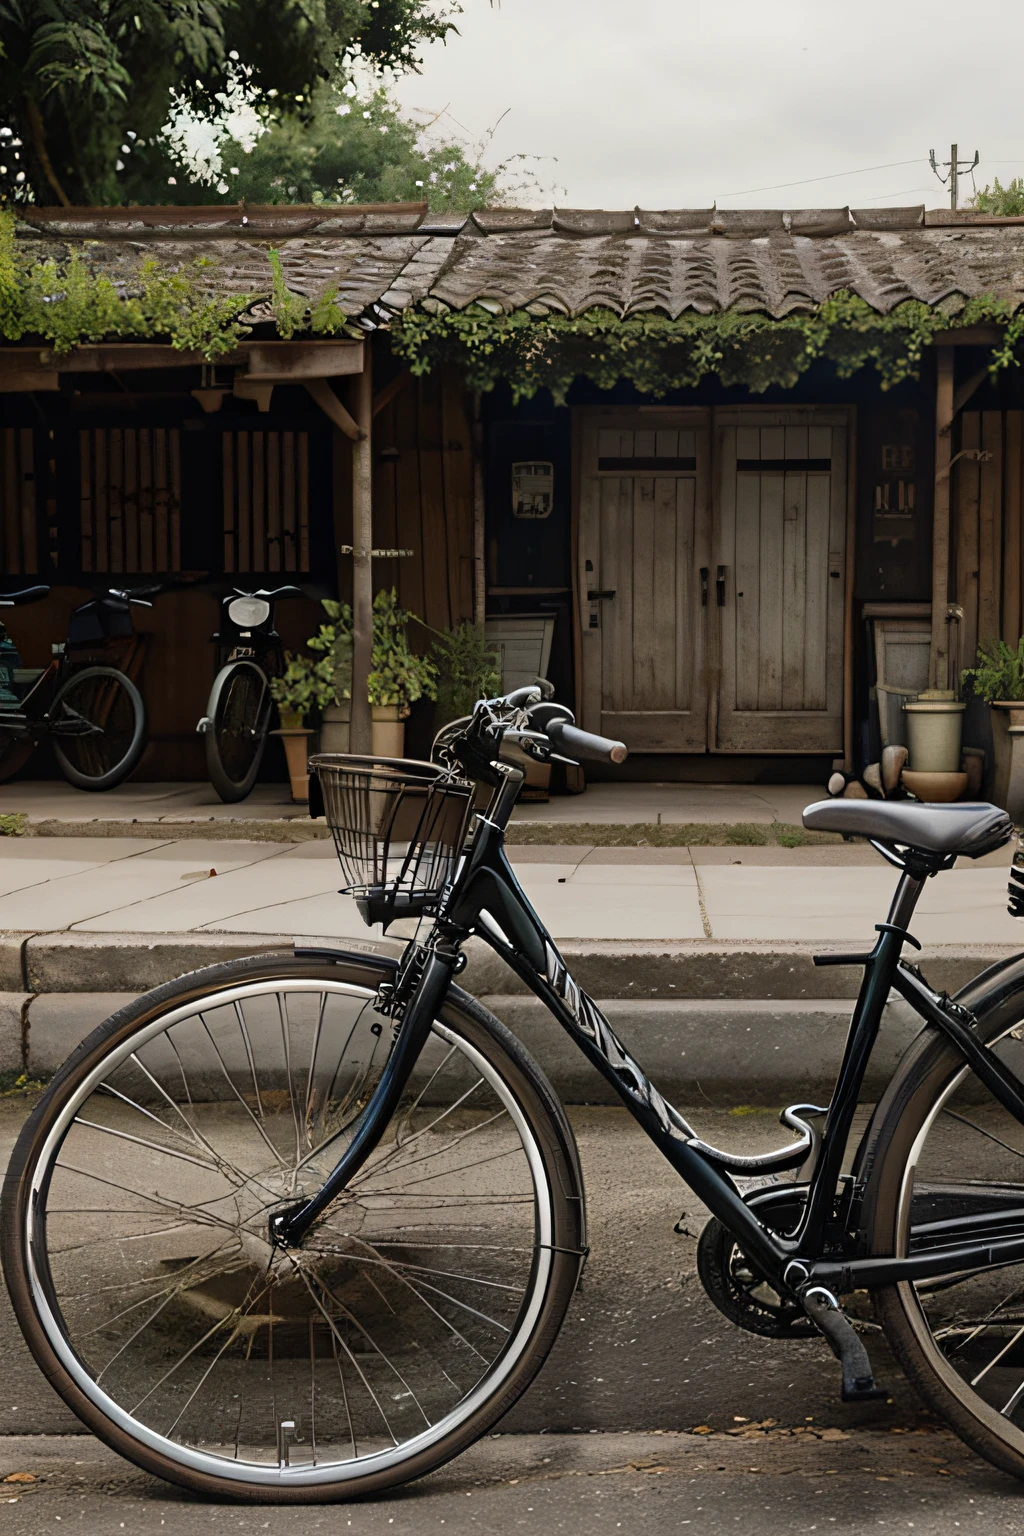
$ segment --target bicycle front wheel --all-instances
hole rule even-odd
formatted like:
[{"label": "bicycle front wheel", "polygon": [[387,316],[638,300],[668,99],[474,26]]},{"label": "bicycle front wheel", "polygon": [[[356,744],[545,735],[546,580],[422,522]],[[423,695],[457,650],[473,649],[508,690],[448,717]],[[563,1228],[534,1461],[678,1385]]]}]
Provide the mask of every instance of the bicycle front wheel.
[{"label": "bicycle front wheel", "polygon": [[207,768],[210,780],[223,802],[230,803],[246,798],[255,784],[266,742],[272,705],[267,678],[255,663],[245,660],[231,663],[222,668],[215,679],[207,708],[208,724],[205,737]]},{"label": "bicycle front wheel", "polygon": [[209,968],[150,993],[100,1026],[67,1063],[22,1131],[5,1184],[2,1223],[4,1269],[21,1327],[44,1373],[71,1408],[108,1444],[151,1472],[209,1495],[269,1502],[316,1502],[381,1491],[443,1464],[482,1434],[527,1387],[551,1347],[568,1305],[582,1260],[582,1195],[572,1134],[540,1071],[500,1023],[456,988],[441,1012],[403,1101],[374,1153],[298,1250],[281,1249],[268,1238],[271,1213],[319,1187],[349,1139],[388,1054],[392,1026],[372,1009],[378,983],[395,972],[376,961],[266,956]]},{"label": "bicycle front wheel", "polygon": [[[906,1054],[878,1108],[866,1144],[866,1225],[871,1253],[904,1255],[1024,1234],[1024,1127],[993,1098],[938,1030],[925,1029]],[[918,1284],[907,1282],[874,1293],[876,1314],[908,1378],[928,1404],[965,1442],[1001,1469],[1024,1479],[1024,1262],[994,1268],[979,1265]],[[978,1016],[977,1034],[1019,1077],[1024,1076],[1024,958],[984,975],[961,999]]]},{"label": "bicycle front wheel", "polygon": [[55,756],[66,779],[76,788],[98,791],[114,788],[136,768],[145,746],[146,715],[142,697],[134,683],[122,672],[107,666],[92,666],[73,673],[59,689],[48,712]]}]

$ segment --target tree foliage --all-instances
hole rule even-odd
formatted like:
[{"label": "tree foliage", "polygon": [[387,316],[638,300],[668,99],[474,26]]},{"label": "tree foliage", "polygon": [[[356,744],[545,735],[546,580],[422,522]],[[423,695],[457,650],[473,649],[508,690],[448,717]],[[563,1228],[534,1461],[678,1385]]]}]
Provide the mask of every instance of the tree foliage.
[{"label": "tree foliage", "polygon": [[196,169],[190,178],[181,166],[172,166],[176,184],[168,187],[154,175],[151,200],[190,203],[245,199],[249,203],[321,203],[427,201],[431,209],[468,211],[492,203],[505,166],[487,171],[460,143],[423,134],[419,126],[401,115],[398,105],[385,89],[377,89],[364,98],[328,83],[315,90],[308,120],[294,116],[276,119],[250,144],[228,136],[219,141],[209,170]]},{"label": "tree foliage", "polygon": [[11,196],[47,203],[116,204],[142,201],[159,172],[166,186],[167,149],[159,131],[167,119],[175,94],[198,110],[212,110],[231,84],[241,61],[253,92],[283,117],[308,118],[317,83],[342,76],[357,57],[378,68],[414,69],[422,44],[448,35],[455,5],[438,7],[430,0],[0,0],[0,115],[8,131],[0,141],[5,168],[0,183]]},{"label": "tree foliage", "polygon": [[977,212],[1000,216],[1024,216],[1024,178],[1018,177],[1014,178],[1003,188],[997,176],[992,183],[977,193],[974,199],[974,207]]}]

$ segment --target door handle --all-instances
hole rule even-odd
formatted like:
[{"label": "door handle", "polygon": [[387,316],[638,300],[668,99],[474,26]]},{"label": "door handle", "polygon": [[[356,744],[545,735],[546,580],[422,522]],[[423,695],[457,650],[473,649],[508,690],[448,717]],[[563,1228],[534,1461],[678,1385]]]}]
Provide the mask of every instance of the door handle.
[{"label": "door handle", "polygon": [[599,591],[593,590],[588,590],[587,595],[588,601],[592,601],[608,599],[614,599],[616,595],[616,589],[604,590]]},{"label": "door handle", "polygon": [[700,589],[700,599],[702,607],[706,607],[708,603],[709,581],[709,567],[701,567],[699,571]]},{"label": "door handle", "polygon": [[725,606],[725,595],[726,575],[727,567],[724,565],[718,565],[716,572],[716,598],[717,606],[721,608]]}]

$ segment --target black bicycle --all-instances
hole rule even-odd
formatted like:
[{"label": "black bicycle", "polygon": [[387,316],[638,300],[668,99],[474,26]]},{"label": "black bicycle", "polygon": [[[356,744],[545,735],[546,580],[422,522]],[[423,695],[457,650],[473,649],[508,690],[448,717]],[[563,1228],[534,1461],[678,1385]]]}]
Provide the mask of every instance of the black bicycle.
[{"label": "black bicycle", "polygon": [[249,593],[236,590],[223,599],[220,631],[212,637],[217,646],[217,670],[204,716],[198,722],[197,731],[204,736],[208,776],[222,801],[228,803],[244,800],[255,786],[274,710],[269,680],[284,671],[284,655],[281,640],[274,628],[274,604],[277,600],[303,595],[295,585],[277,588]]},{"label": "black bicycle", "polygon": [[[4,782],[23,766],[42,739],[49,738],[61,773],[75,788],[99,791],[115,788],[136,768],[146,742],[146,714],[143,699],[132,674],[141,668],[144,639],[135,633],[131,615],[132,605],[152,607],[150,599],[162,589],[157,585],[130,590],[108,589],[73,609],[66,640],[52,646],[53,658],[46,668],[26,668],[4,625],[0,622],[0,782]],[[49,593],[49,586],[36,586],[0,596],[0,609],[42,601]]]},{"label": "black bicycle", "polygon": [[[145,995],[103,1024],[67,1061],[24,1128],[7,1173],[2,1210],[3,1265],[21,1328],[46,1377],[90,1429],[143,1468],[213,1497],[306,1503],[382,1492],[447,1462],[492,1427],[533,1380],[558,1334],[587,1255],[582,1174],[570,1125],[547,1080],[510,1031],[456,984],[469,935],[482,937],[549,1009],[712,1215],[699,1242],[699,1274],[713,1303],[741,1327],[782,1340],[820,1331],[841,1361],[844,1400],[882,1396],[843,1298],[870,1291],[878,1320],[911,1381],[963,1439],[1000,1468],[1024,1476],[1024,1102],[1019,1071],[1024,1029],[1024,956],[996,965],[951,1000],[900,957],[926,879],[1007,843],[1013,826],[994,806],[830,800],[807,808],[807,826],[865,837],[901,871],[895,897],[869,954],[821,956],[820,964],[862,964],[864,976],[833,1098],[827,1109],[799,1104],[782,1112],[793,1138],[773,1153],[742,1157],[710,1145],[660,1093],[575,981],[515,879],[502,844],[522,773],[498,760],[503,738],[536,755],[621,761],[625,748],[575,729],[570,713],[529,688],[479,706],[441,765],[324,755],[312,761],[346,878],[368,922],[429,917],[400,960],[324,947],[256,957],[202,970]],[[867,1058],[892,988],[924,1021],[851,1155],[846,1149]],[[1024,868],[1011,876],[1014,910],[1024,912]],[[470,810],[478,784],[492,790],[485,815]]]}]

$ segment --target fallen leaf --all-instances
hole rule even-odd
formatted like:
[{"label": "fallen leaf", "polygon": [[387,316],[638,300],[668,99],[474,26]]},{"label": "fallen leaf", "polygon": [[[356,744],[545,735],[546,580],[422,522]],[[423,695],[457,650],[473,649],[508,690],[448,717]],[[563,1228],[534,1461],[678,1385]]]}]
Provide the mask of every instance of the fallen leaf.
[{"label": "fallen leaf", "polygon": [[29,1484],[37,1481],[36,1475],[28,1472],[16,1472],[6,1476],[3,1480],[5,1484]]}]

